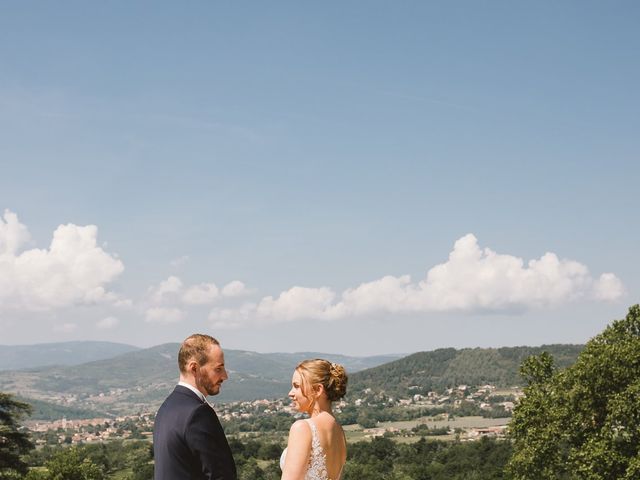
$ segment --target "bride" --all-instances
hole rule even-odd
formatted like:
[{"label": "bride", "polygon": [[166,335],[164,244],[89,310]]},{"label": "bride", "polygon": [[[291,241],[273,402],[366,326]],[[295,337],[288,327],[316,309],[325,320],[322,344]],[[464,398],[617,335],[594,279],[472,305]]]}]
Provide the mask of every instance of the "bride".
[{"label": "bride", "polygon": [[296,421],[290,429],[287,447],[282,454],[280,461],[282,472],[282,480],[339,480],[346,460],[346,439],[342,428],[332,414],[332,402],[343,397],[346,393],[347,377],[344,366],[320,359],[302,361],[295,369],[292,379],[292,387],[288,395],[297,411],[309,414],[310,418]]}]

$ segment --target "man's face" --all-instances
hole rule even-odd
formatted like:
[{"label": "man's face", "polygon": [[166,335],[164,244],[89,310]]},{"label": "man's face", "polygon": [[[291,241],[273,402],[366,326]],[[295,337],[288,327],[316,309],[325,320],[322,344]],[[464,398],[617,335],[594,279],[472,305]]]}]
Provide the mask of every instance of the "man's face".
[{"label": "man's face", "polygon": [[198,367],[195,374],[196,388],[206,396],[217,395],[220,391],[220,387],[223,381],[228,378],[224,363],[224,355],[222,349],[217,345],[212,345],[209,350],[207,362],[203,365]]}]

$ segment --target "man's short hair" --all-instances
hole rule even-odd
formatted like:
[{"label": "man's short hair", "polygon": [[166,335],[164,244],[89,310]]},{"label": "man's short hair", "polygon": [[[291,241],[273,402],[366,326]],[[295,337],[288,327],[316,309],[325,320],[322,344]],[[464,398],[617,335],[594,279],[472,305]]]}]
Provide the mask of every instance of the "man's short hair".
[{"label": "man's short hair", "polygon": [[178,355],[178,365],[181,372],[186,373],[187,365],[190,360],[193,359],[201,366],[207,363],[209,350],[212,345],[219,345],[219,341],[211,336],[204,334],[193,334],[184,340],[180,348]]}]

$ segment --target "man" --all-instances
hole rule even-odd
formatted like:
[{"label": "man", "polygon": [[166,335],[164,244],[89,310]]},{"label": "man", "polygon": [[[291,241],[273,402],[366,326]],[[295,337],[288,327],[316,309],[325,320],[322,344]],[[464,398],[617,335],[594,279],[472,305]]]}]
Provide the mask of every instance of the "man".
[{"label": "man", "polygon": [[223,381],[228,378],[225,368],[223,352],[217,340],[208,335],[194,334],[183,341],[178,356],[178,363],[180,371],[180,381],[158,410],[155,421],[153,439],[155,480],[183,480],[202,479],[237,480],[236,468],[228,442],[215,412],[206,400],[206,396],[218,394]]}]

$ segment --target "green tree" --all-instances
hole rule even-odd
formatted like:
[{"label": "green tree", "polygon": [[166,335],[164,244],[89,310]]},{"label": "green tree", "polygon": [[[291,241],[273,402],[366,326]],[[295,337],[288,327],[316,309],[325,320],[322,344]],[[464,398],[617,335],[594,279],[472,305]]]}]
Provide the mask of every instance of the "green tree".
[{"label": "green tree", "polygon": [[46,470],[32,469],[31,469],[24,478],[26,479],[24,480],[49,480],[50,478],[48,473]]},{"label": "green tree", "polygon": [[19,422],[25,416],[29,414],[32,410],[29,404],[15,400],[12,395],[0,392],[0,479],[16,478],[20,475],[25,475],[28,469],[26,463],[20,458],[34,448],[27,433],[21,430]]},{"label": "green tree", "polygon": [[239,466],[238,472],[238,476],[239,480],[264,480],[264,473],[260,467],[259,467],[255,458],[251,458]]},{"label": "green tree", "polygon": [[88,458],[83,458],[77,447],[71,447],[65,449],[57,454],[50,460],[45,465],[49,473],[48,480],[104,480],[104,475],[102,468],[94,463]]},{"label": "green tree", "polygon": [[600,334],[589,341],[574,365],[562,371],[557,371],[549,354],[534,357],[523,364],[522,373],[528,382],[524,397],[516,408],[510,426],[511,435],[514,441],[514,452],[507,468],[516,480],[547,479],[638,479],[640,471],[640,305],[631,306],[625,319],[615,321]]},{"label": "green tree", "polygon": [[154,475],[154,467],[153,463],[146,461],[141,461],[134,464],[132,468],[132,480],[152,480]]},{"label": "green tree", "polygon": [[364,411],[358,415],[357,419],[357,423],[364,428],[375,428],[377,425],[377,419],[370,412]]}]

